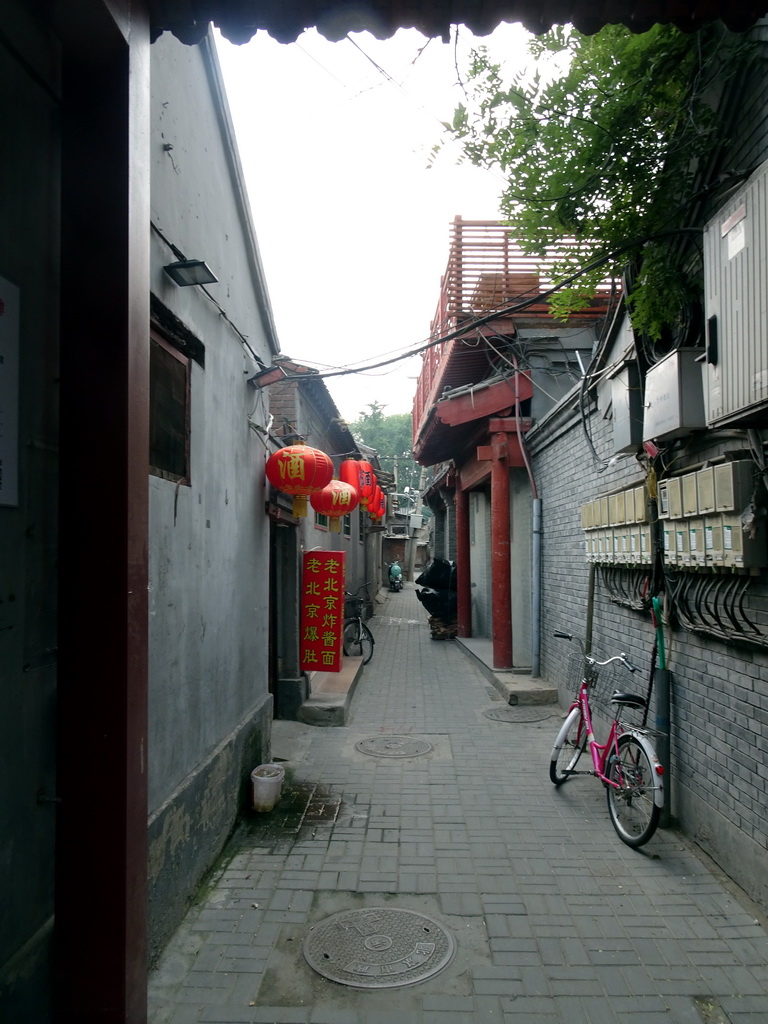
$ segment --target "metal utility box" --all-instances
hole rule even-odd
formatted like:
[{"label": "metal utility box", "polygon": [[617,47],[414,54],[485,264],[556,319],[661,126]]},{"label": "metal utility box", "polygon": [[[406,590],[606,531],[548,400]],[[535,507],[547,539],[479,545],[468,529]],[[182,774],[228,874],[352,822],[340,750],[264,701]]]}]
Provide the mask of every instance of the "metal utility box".
[{"label": "metal utility box", "polygon": [[705,313],[707,325],[706,372],[706,407],[708,423],[713,426],[736,424],[743,426],[762,425],[768,410],[768,320],[765,303],[768,292],[768,262],[765,255],[768,244],[768,162],[762,164],[742,188],[734,194],[706,226],[703,234],[705,291]]},{"label": "metal utility box", "polygon": [[645,525],[641,525],[640,530],[640,564],[646,565],[650,565],[652,561],[651,546],[651,531],[650,526]]},{"label": "metal utility box", "polygon": [[641,446],[643,439],[643,409],[642,394],[639,371],[636,363],[632,362],[623,366],[611,379],[611,393],[613,428],[613,454],[632,453]]},{"label": "metal utility box", "polygon": [[718,516],[706,516],[704,520],[705,550],[706,564],[711,567],[718,568],[724,566],[723,533],[722,517]]},{"label": "metal utility box", "polygon": [[657,492],[657,514],[660,519],[666,519],[670,518],[669,511],[669,481],[663,480],[659,482]]},{"label": "metal utility box", "polygon": [[618,526],[622,525],[626,522],[625,501],[625,493],[622,491],[609,496],[609,517],[611,526]]},{"label": "metal utility box", "polygon": [[766,530],[764,522],[759,524],[754,538],[743,532],[740,516],[735,513],[730,515],[723,514],[722,519],[724,558],[724,564],[735,568],[748,569],[765,568],[768,563],[768,548],[766,540]]},{"label": "metal utility box", "polygon": [[734,462],[728,462],[714,466],[714,492],[715,510],[721,512],[741,512],[750,501],[754,487],[755,475],[755,464],[750,460],[742,460]]},{"label": "metal utility box", "polygon": [[708,467],[699,471],[696,475],[697,497],[698,509],[699,513],[704,514],[710,513],[715,510],[714,467]]},{"label": "metal utility box", "polygon": [[688,533],[688,564],[695,567],[704,567],[706,563],[706,551],[705,524],[703,518],[692,518],[687,521]]},{"label": "metal utility box", "polygon": [[669,478],[661,482],[659,486],[659,517],[674,519],[681,518],[683,513],[681,479],[679,476]]},{"label": "metal utility box", "polygon": [[651,368],[646,375],[645,412],[643,423],[643,441],[672,439],[706,427],[701,365],[696,361],[703,355],[698,349],[680,349],[671,353]]},{"label": "metal utility box", "polygon": [[634,498],[634,522],[639,523],[643,523],[647,522],[648,516],[648,501],[647,488],[643,485],[633,488]]},{"label": "metal utility box", "polygon": [[677,555],[675,539],[676,527],[675,522],[667,521],[663,527],[664,559],[667,565],[673,565],[677,564]]},{"label": "metal utility box", "polygon": [[685,517],[697,515],[700,510],[698,506],[697,479],[697,474],[693,472],[682,475],[681,482],[683,514]]},{"label": "metal utility box", "polygon": [[686,565],[690,564],[690,550],[689,543],[688,524],[683,521],[676,521],[673,525],[673,534],[675,557],[676,564],[681,565]]}]

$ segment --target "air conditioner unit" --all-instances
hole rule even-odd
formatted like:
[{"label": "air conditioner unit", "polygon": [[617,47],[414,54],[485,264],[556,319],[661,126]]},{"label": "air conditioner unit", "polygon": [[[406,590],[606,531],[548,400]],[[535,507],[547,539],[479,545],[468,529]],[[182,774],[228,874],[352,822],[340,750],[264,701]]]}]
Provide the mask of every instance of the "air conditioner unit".
[{"label": "air conditioner unit", "polygon": [[728,201],[704,228],[705,312],[707,329],[705,401],[708,425],[713,426],[736,424],[746,426],[764,424],[768,401],[768,264],[765,254],[768,243],[768,163],[766,161]]}]

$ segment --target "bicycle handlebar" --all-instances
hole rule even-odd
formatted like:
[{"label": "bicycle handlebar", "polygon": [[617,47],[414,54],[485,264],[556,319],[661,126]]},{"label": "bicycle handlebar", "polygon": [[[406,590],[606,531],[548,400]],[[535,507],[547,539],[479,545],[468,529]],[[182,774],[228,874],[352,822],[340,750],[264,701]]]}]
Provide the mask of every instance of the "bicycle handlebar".
[{"label": "bicycle handlebar", "polygon": [[626,654],[622,652],[621,654],[611,657],[602,662],[586,654],[583,640],[573,634],[558,630],[553,633],[554,637],[570,640],[576,639],[580,645],[583,657],[589,661],[593,666],[603,667],[611,663],[618,661],[633,674],[638,669],[630,662]]}]

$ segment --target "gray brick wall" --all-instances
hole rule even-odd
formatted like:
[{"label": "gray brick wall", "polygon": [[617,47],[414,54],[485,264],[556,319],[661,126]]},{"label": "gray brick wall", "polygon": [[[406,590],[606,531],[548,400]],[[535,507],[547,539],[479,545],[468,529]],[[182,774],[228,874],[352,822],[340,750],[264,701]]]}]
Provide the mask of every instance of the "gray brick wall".
[{"label": "gray brick wall", "polygon": [[[671,707],[671,754],[669,770],[672,813],[730,875],[761,902],[768,902],[768,711],[768,649],[751,649],[694,634],[679,628],[667,634],[673,681]],[[622,458],[601,473],[592,456],[576,413],[541,426],[529,436],[533,467],[543,507],[542,648],[542,675],[559,683],[564,679],[570,644],[552,637],[555,628],[585,634],[589,570],[584,554],[580,505],[602,493],[641,482],[642,472],[634,457]],[[649,613],[635,611],[613,603],[598,570],[596,576],[594,610],[594,650],[603,654],[625,651],[640,669],[636,681],[625,675],[620,685],[646,691],[654,632]],[[737,438],[705,433],[679,446],[677,472],[733,447]],[[752,622],[764,621],[768,598],[768,572],[752,578],[745,608]],[[601,407],[588,419],[592,438],[600,458],[610,459],[612,425]]]}]

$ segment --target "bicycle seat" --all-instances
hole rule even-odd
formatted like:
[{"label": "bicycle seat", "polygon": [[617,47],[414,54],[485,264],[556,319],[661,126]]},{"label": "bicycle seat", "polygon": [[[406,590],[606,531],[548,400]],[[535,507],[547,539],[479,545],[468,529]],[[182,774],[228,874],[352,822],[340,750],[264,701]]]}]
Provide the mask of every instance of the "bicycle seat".
[{"label": "bicycle seat", "polygon": [[646,706],[646,699],[641,696],[626,692],[622,692],[617,690],[610,699],[610,702],[618,705],[627,706],[635,708],[641,708]]}]

